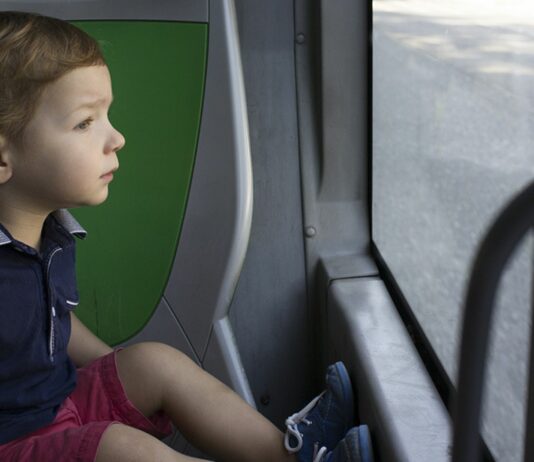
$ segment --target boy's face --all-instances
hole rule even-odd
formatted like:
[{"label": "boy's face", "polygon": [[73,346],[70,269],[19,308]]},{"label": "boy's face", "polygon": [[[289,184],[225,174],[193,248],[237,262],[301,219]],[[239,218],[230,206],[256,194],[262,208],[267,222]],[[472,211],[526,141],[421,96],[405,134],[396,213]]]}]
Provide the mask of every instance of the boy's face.
[{"label": "boy's face", "polygon": [[118,168],[117,152],[125,143],[123,136],[112,126],[108,118],[108,110],[112,100],[112,94],[110,74],[106,66],[99,65],[74,69],[45,88],[34,115],[24,131],[22,143],[17,147],[12,147],[12,163],[13,173],[8,182],[12,197],[21,205],[36,212],[48,212],[61,208],[100,204],[107,198],[109,184],[114,176],[110,173]]}]

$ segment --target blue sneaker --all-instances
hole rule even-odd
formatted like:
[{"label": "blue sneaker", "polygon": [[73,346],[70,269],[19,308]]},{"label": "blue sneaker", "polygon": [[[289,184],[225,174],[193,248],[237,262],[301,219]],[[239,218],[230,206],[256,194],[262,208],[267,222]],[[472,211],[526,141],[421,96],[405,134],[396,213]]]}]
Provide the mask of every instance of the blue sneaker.
[{"label": "blue sneaker", "polygon": [[347,434],[339,443],[333,451],[327,453],[325,448],[321,449],[310,462],[374,462],[371,440],[368,428],[365,424],[360,426],[352,428]]},{"label": "blue sneaker", "polygon": [[348,429],[353,426],[353,395],[351,383],[348,373],[342,362],[338,362],[328,367],[326,378],[326,390],[309,403],[305,408],[289,417],[285,422],[287,429],[284,440],[285,447],[291,453],[297,453],[298,459],[302,462],[312,462],[321,449],[323,455],[334,449],[346,434]]}]

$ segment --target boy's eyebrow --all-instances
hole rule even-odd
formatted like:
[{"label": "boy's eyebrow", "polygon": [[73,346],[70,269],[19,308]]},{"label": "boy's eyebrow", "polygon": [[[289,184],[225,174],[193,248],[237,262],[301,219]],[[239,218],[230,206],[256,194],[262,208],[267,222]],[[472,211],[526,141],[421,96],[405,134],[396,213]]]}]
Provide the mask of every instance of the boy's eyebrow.
[{"label": "boy's eyebrow", "polygon": [[[70,112],[71,114],[76,111],[83,108],[93,108],[102,105],[106,104],[108,102],[108,98],[107,97],[103,97],[101,98],[94,99],[88,100],[83,102],[78,105]],[[110,106],[112,104],[114,99],[113,94],[110,101],[109,102]]]}]

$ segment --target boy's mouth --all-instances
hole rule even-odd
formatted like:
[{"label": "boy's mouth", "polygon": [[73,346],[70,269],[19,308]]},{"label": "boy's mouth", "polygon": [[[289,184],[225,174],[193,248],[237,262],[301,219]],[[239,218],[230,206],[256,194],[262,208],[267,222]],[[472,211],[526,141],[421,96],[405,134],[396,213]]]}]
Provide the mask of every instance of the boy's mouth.
[{"label": "boy's mouth", "polygon": [[101,179],[110,181],[113,179],[113,175],[118,169],[118,167],[117,167],[104,174],[100,177]]}]

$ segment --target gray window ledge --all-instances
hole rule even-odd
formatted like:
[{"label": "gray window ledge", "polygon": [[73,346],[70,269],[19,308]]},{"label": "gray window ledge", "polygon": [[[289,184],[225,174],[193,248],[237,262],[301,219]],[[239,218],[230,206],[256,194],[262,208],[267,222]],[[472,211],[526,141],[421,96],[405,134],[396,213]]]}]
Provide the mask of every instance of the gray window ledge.
[{"label": "gray window ledge", "polygon": [[383,282],[376,276],[332,281],[329,287],[328,296],[327,316],[329,344],[334,357],[344,360],[349,368],[358,399],[358,404],[362,422],[369,425],[373,436],[375,451],[379,461],[439,462],[450,460],[451,424],[448,413],[423,364],[389,295]]}]

